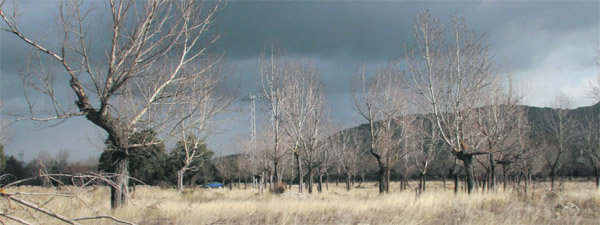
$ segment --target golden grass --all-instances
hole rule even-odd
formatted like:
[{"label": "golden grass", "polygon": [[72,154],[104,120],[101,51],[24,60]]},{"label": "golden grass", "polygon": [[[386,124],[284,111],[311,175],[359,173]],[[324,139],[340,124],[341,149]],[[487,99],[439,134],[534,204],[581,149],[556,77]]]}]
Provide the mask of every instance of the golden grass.
[{"label": "golden grass", "polygon": [[[333,184],[329,184],[329,190],[321,194],[304,195],[294,194],[296,187],[281,195],[266,193],[260,196],[255,188],[229,190],[225,189],[186,189],[183,194],[179,194],[173,189],[162,189],[158,187],[137,187],[128,206],[118,210],[110,210],[108,189],[104,187],[82,190],[74,188],[50,189],[35,187],[20,187],[7,189],[7,193],[25,192],[48,193],[60,193],[76,195],[102,213],[141,224],[600,224],[600,192],[595,190],[594,184],[590,182],[580,182],[564,183],[560,192],[550,193],[546,184],[536,184],[536,190],[530,190],[527,196],[512,191],[478,192],[468,195],[464,193],[454,195],[449,185],[445,192],[441,187],[441,182],[431,182],[428,186],[428,191],[417,196],[414,191],[401,192],[397,189],[399,185],[394,183],[390,194],[379,195],[374,184],[369,184],[367,188],[356,188],[349,192],[345,191],[342,183],[338,188]],[[80,199],[57,196],[44,196],[14,195],[40,205],[47,202],[43,207],[70,218],[97,215],[95,210],[88,208]],[[5,199],[0,204],[4,212],[37,224],[61,224],[60,221],[25,208]],[[100,220],[82,221],[83,224],[114,224],[111,220]],[[579,207],[579,210],[561,209],[558,204],[572,203]],[[3,222],[11,224],[7,218],[0,217]]]}]

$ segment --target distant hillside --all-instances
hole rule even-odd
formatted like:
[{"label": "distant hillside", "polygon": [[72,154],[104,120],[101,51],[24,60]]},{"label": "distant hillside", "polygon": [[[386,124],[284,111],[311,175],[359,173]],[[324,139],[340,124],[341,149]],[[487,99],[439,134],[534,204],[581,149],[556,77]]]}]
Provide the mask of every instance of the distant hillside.
[{"label": "distant hillside", "polygon": [[[549,117],[556,113],[558,109],[547,107],[538,107],[522,105],[518,108],[526,113],[529,125],[532,129],[527,138],[540,139],[548,138],[548,133],[544,126],[547,126],[547,117]],[[574,125],[573,132],[577,132],[579,128],[579,124],[592,122],[600,125],[597,121],[598,121],[600,113],[600,102],[590,106],[581,107],[574,109],[568,110],[567,115],[567,119],[572,121]],[[574,164],[572,165],[564,165],[559,173],[562,174],[581,175],[593,173],[592,171],[588,171],[586,167],[580,163],[577,163],[577,159],[572,159],[580,154],[580,148],[575,140],[569,147],[569,152],[565,153],[562,157],[563,164]],[[371,141],[368,139],[369,131],[369,124],[361,124],[343,131],[342,132],[358,133],[366,138],[362,139],[366,142]],[[535,143],[541,143],[543,140],[531,140]],[[422,118],[425,116],[417,116],[417,118]]]}]

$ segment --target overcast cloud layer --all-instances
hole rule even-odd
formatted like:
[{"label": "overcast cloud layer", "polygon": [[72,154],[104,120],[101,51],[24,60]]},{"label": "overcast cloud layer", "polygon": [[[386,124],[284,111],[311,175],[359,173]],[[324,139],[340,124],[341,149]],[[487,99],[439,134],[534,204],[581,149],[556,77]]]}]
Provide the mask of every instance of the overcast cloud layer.
[{"label": "overcast cloud layer", "polygon": [[[361,123],[353,112],[349,99],[350,81],[355,75],[355,71],[362,62],[373,66],[401,56],[401,46],[411,41],[412,18],[419,10],[427,8],[443,21],[454,14],[464,17],[469,28],[488,34],[489,42],[499,62],[510,64],[513,73],[526,88],[526,104],[538,106],[549,106],[554,94],[560,90],[570,96],[576,106],[591,105],[591,100],[587,98],[586,85],[598,74],[597,59],[600,36],[600,7],[598,1],[558,1],[544,2],[540,1],[430,2],[411,2],[397,1],[375,2],[311,1],[307,2],[267,1],[229,1],[221,16],[217,28],[225,35],[214,49],[224,52],[233,71],[240,79],[242,96],[255,91],[258,55],[263,45],[275,39],[284,45],[289,55],[304,57],[315,60],[320,68],[334,117],[355,124]],[[45,129],[37,129],[33,122],[19,122],[11,139],[4,143],[6,153],[15,155],[23,151],[26,159],[31,159],[40,151],[54,152],[67,149],[76,160],[99,155],[102,148],[103,133],[84,119],[79,118]],[[0,57],[1,73],[0,94],[7,108],[24,108],[23,92],[18,74],[28,50],[22,42],[3,31],[0,35]],[[42,1],[25,1],[21,7],[24,13],[21,18],[23,31],[30,34],[40,34],[51,42],[55,4]],[[225,154],[235,152],[229,140],[247,137],[248,121],[246,113],[226,126],[232,130],[210,137],[210,146],[216,151]],[[98,3],[100,11],[104,5]],[[242,101],[239,106],[247,107]]]}]

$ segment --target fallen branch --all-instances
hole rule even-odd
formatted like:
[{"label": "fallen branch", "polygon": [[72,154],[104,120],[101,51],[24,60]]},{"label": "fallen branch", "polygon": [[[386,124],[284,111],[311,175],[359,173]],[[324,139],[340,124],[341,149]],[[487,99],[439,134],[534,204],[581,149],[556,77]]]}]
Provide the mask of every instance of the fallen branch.
[{"label": "fallen branch", "polygon": [[110,219],[116,222],[126,224],[132,225],[136,225],[135,223],[119,219],[116,218],[111,216],[105,215],[97,215],[99,216],[94,216],[84,217],[74,218],[73,221],[89,220],[98,219]]},{"label": "fallen branch", "polygon": [[31,225],[33,224],[29,222],[24,220],[17,217],[12,216],[12,215],[0,212],[0,216],[3,216],[14,221],[21,223],[22,224]]},{"label": "fallen branch", "polygon": [[78,224],[78,223],[70,219],[40,207],[35,205],[35,204],[29,202],[9,195],[5,195],[9,199],[28,207],[35,210],[60,220],[69,224]]}]

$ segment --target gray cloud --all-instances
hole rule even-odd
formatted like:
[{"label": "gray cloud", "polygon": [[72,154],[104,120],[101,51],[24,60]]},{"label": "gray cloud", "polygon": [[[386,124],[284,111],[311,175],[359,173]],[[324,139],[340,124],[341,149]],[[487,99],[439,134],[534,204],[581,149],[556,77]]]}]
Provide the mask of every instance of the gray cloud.
[{"label": "gray cloud", "polygon": [[[571,94],[574,99],[582,99],[583,91],[576,91],[578,87],[597,74],[595,58],[600,38],[600,25],[599,1],[486,1],[482,2],[462,1],[451,2],[401,1],[364,2],[354,1],[230,1],[218,19],[217,28],[225,35],[215,47],[215,51],[224,51],[233,72],[239,81],[241,95],[256,91],[257,61],[260,50],[268,41],[277,40],[284,45],[289,55],[308,58],[316,61],[321,71],[333,115],[340,120],[358,123],[350,102],[350,84],[360,63],[367,63],[371,68],[378,64],[384,64],[392,58],[400,57],[401,45],[412,40],[412,19],[419,10],[427,8],[444,22],[454,13],[465,17],[468,26],[476,31],[489,33],[489,42],[499,61],[508,61],[521,81],[527,81],[530,92],[526,102],[541,106],[549,104],[548,99],[559,89]],[[74,122],[64,123],[50,130],[34,131],[30,122],[18,124],[12,140],[6,145],[9,152],[20,152],[20,148],[58,150],[63,148],[92,155],[102,148],[89,143],[84,136],[101,137],[93,126],[81,118]],[[24,44],[9,34],[0,31],[0,73],[0,94],[4,102],[17,105],[23,103],[21,84],[17,72],[21,67],[27,52]],[[21,18],[24,31],[31,33],[39,33],[36,38],[52,43],[51,33],[54,3],[33,1],[24,3],[25,14]],[[248,124],[244,114],[226,126],[233,130],[209,137],[214,149],[221,152],[233,152],[230,142],[246,134]],[[64,134],[84,134],[71,139]],[[93,22],[107,20],[103,17],[97,17]],[[95,53],[100,58],[103,53],[99,48]],[[91,153],[80,149],[96,149]],[[576,101],[580,105],[588,102]],[[243,108],[245,103],[238,102]]]}]

